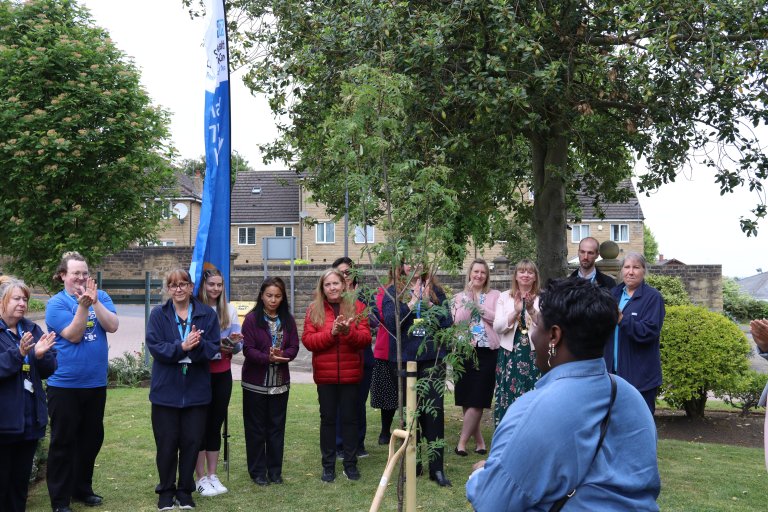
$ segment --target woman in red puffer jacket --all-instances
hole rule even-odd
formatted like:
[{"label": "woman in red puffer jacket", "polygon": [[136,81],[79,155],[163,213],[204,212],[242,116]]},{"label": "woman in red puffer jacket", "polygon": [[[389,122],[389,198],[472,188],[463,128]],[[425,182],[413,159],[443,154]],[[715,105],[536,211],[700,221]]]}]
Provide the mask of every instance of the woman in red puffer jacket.
[{"label": "woman in red puffer jacket", "polygon": [[360,476],[357,466],[357,456],[356,452],[358,432],[356,404],[363,363],[361,349],[372,342],[365,310],[366,306],[357,300],[354,293],[347,293],[344,275],[336,269],[330,269],[324,272],[318,283],[313,301],[307,309],[302,340],[306,348],[312,352],[313,377],[317,386],[321,420],[320,443],[323,471],[321,479],[326,483],[335,480],[336,443],[335,438],[337,408],[340,412],[344,453],[344,474],[351,480],[358,480]]}]

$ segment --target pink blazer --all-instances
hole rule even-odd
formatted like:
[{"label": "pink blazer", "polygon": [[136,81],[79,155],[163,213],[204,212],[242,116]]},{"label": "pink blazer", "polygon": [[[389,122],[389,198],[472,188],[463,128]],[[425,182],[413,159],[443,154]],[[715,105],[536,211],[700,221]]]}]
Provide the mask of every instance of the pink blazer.
[{"label": "pink blazer", "polygon": [[[481,315],[482,322],[488,337],[489,347],[494,350],[499,348],[500,342],[499,336],[493,327],[497,302],[501,293],[496,290],[489,290],[482,306],[478,305],[477,308]],[[467,292],[463,291],[455,296],[453,300],[453,311],[454,323],[465,322],[469,322],[471,318],[473,300]]]}]

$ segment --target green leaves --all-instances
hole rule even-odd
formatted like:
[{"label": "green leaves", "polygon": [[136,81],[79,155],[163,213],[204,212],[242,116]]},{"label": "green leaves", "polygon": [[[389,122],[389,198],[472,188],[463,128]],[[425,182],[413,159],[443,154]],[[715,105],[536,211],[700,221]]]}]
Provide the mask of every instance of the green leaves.
[{"label": "green leaves", "polygon": [[31,284],[48,286],[60,254],[66,250],[80,250],[92,263],[135,242],[148,241],[161,216],[154,199],[171,176],[167,159],[171,150],[166,146],[168,114],[152,106],[146,92],[140,87],[138,71],[75,2],[66,0],[41,0],[20,4],[0,2],[0,19],[4,29],[0,33],[0,165],[4,172],[5,185],[0,193],[0,221],[9,228],[0,230],[2,253],[12,258],[7,267]]}]

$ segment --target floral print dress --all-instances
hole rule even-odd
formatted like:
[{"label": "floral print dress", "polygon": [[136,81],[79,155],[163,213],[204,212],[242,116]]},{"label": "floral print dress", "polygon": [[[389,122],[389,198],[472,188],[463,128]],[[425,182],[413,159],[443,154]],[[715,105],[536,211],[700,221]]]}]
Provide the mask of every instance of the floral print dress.
[{"label": "floral print dress", "polygon": [[498,352],[498,360],[496,370],[496,380],[494,414],[494,424],[498,425],[509,407],[515,400],[533,388],[540,375],[538,368],[534,364],[535,354],[530,341],[524,312],[520,317],[514,337],[514,351],[508,351],[502,347]]}]

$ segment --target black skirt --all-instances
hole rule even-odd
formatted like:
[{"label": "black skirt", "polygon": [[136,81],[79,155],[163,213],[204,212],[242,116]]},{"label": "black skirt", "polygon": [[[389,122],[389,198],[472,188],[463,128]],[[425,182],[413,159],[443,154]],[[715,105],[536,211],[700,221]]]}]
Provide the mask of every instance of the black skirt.
[{"label": "black skirt", "polygon": [[455,398],[455,405],[463,407],[484,408],[491,408],[495,383],[495,375],[498,351],[482,347],[476,349],[478,368],[475,368],[474,361],[470,360],[465,361],[464,372],[455,384],[454,392]]},{"label": "black skirt", "polygon": [[393,410],[398,408],[398,386],[395,368],[396,364],[380,359],[376,359],[373,369],[370,393],[370,404],[372,408],[388,410]]}]

